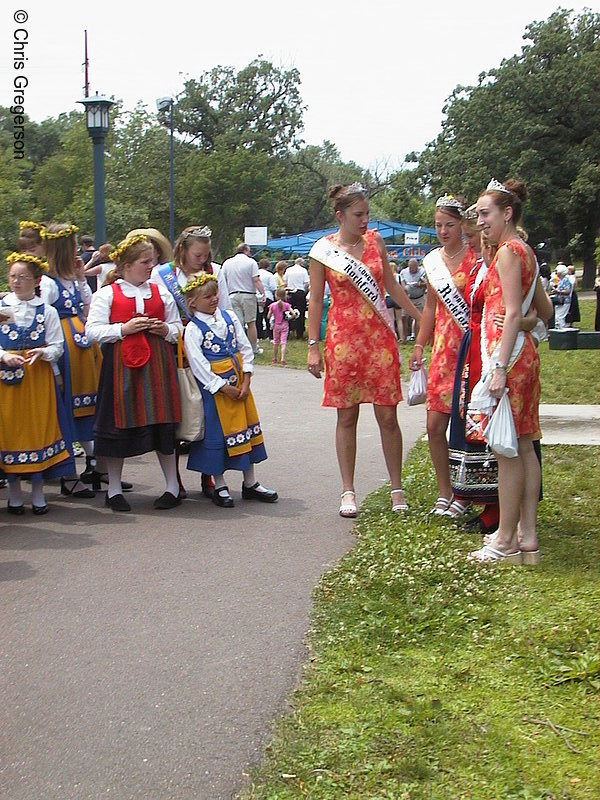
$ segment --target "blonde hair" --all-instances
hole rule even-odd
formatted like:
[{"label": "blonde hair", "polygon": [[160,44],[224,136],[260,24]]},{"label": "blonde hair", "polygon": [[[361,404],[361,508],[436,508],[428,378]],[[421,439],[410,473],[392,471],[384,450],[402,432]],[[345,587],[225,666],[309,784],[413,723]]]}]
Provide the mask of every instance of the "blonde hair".
[{"label": "blonde hair", "polygon": [[140,257],[143,252],[153,247],[152,243],[144,236],[133,236],[130,240],[126,239],[121,241],[111,253],[111,258],[115,263],[114,269],[108,272],[102,286],[108,285],[118,279],[123,277],[124,268],[133,263]]},{"label": "blonde hair", "polygon": [[[210,235],[202,235],[196,232],[206,230],[195,225],[185,228],[175,242],[173,258],[173,262],[175,266],[181,268],[185,259],[185,252],[196,242],[211,244],[211,239]],[[204,268],[207,273],[212,274],[212,251],[210,247]]]},{"label": "blonde hair", "polygon": [[72,281],[75,277],[75,256],[77,244],[75,232],[75,227],[65,223],[51,223],[42,233],[44,254],[48,262],[50,275]]}]

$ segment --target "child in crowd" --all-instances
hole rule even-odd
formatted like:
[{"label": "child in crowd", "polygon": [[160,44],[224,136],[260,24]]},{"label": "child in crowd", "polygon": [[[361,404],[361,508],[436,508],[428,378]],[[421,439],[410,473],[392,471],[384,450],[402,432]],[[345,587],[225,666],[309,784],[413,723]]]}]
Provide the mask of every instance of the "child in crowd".
[{"label": "child in crowd", "polygon": [[268,315],[269,321],[273,331],[273,355],[272,364],[277,364],[278,349],[280,345],[281,349],[281,366],[286,366],[285,356],[289,331],[289,319],[298,318],[299,314],[297,310],[293,309],[290,303],[286,302],[286,292],[285,288],[278,288],[275,293],[275,301],[269,308]]},{"label": "child in crowd", "polygon": [[153,502],[156,509],[170,509],[180,504],[175,452],[176,428],[180,418],[180,404],[173,345],[177,342],[182,326],[175,302],[167,290],[149,281],[153,265],[153,248],[145,236],[139,235],[122,241],[110,256],[115,265],[114,282],[102,287],[94,294],[86,326],[86,333],[90,341],[105,345],[99,385],[96,417],[94,427],[95,446],[98,457],[104,457],[108,474],[106,505],[115,511],[126,512],[132,510],[122,493],[121,473],[124,459],[155,450],[165,478],[165,493]]},{"label": "child in crowd", "polygon": [[204,405],[206,434],[203,440],[191,443],[187,468],[213,475],[215,484],[212,501],[220,507],[233,507],[234,503],[224,478],[224,473],[228,468],[243,471],[242,498],[271,503],[278,499],[277,491],[263,487],[256,479],[253,465],[267,458],[260,422],[250,389],[250,382],[253,369],[253,351],[241,324],[234,313],[219,309],[218,285],[216,277],[205,273],[191,279],[182,290],[192,317],[185,329],[185,342],[187,357],[193,373],[201,389]]},{"label": "child in crowd", "polygon": [[0,302],[0,445],[2,468],[8,477],[9,491],[7,509],[10,514],[21,515],[25,512],[21,486],[21,476],[31,480],[31,501],[33,514],[42,515],[48,511],[43,485],[44,477],[51,478],[71,474],[75,468],[71,450],[70,425],[58,391],[53,368],[63,353],[64,339],[58,314],[52,306],[46,304],[36,295],[46,263],[34,255],[14,252],[6,259],[10,266],[8,280],[11,291]]},{"label": "child in crowd", "polygon": [[[85,321],[92,295],[91,290],[85,279],[83,261],[77,255],[76,226],[65,224],[51,224],[40,231],[50,272],[42,277],[40,288],[42,300],[56,309],[60,319],[65,341],[64,352],[59,362],[65,408],[71,419],[73,438],[81,444],[86,456],[86,472],[91,473],[95,465],[93,459],[93,426],[101,357],[99,347],[90,343],[85,334]],[[94,498],[94,492],[86,487],[75,474],[61,480],[61,493],[78,498]]]}]

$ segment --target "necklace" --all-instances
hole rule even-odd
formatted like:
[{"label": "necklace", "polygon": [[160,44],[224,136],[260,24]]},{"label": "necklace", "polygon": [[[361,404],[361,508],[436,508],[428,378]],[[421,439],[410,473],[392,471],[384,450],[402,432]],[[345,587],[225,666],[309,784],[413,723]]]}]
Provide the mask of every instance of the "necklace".
[{"label": "necklace", "polygon": [[344,247],[353,248],[357,247],[363,240],[361,235],[358,240],[353,244],[348,244],[342,240],[338,233],[338,243]]},{"label": "necklace", "polygon": [[466,249],[466,244],[464,244],[455,254],[451,255],[446,252],[446,248],[444,246],[444,253],[448,259],[453,259],[455,258]]}]

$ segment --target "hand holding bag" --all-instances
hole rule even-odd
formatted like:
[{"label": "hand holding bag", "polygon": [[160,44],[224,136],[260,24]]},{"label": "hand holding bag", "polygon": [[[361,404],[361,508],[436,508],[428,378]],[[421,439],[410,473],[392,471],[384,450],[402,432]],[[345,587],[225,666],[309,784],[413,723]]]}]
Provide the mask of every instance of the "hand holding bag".
[{"label": "hand holding bag", "polygon": [[497,455],[509,458],[513,458],[518,456],[518,443],[516,431],[508,394],[508,389],[504,389],[504,393],[497,406],[485,431],[484,435],[491,450]]},{"label": "hand holding bag", "polygon": [[192,442],[204,439],[205,421],[203,403],[201,391],[190,367],[183,367],[183,355],[184,349],[181,334],[178,339],[177,350],[177,373],[181,399],[181,421],[178,426],[177,435],[180,440]]},{"label": "hand holding bag", "polygon": [[411,372],[407,395],[407,404],[411,406],[423,403],[426,399],[427,385],[427,372],[425,360],[423,359],[420,368]]}]

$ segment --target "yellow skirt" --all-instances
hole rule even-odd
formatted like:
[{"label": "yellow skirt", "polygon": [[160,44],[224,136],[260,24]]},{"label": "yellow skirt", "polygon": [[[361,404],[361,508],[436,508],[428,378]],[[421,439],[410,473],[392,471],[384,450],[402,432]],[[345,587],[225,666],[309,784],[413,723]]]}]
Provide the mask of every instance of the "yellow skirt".
[{"label": "yellow skirt", "polygon": [[[61,324],[65,338],[65,344],[67,352],[65,362],[68,358],[69,370],[69,377],[65,376],[65,402],[71,405],[74,418],[92,416],[95,412],[96,397],[102,358],[99,346],[95,343],[91,347],[83,348],[76,344],[75,338],[85,336],[85,323],[77,317],[61,318]],[[66,395],[70,388],[70,398]]]},{"label": "yellow skirt", "polygon": [[[217,392],[213,397],[226,444],[228,456],[232,457],[251,452],[253,448],[264,443],[256,407],[250,391],[244,402],[232,399],[221,392]],[[235,356],[210,362],[211,371],[239,388],[243,382],[242,361],[240,354],[236,352]]]},{"label": "yellow skirt", "polygon": [[33,364],[24,365],[24,377],[20,383],[12,384],[0,383],[0,442],[1,464],[3,472],[21,474],[42,472],[70,458],[70,444],[63,434],[59,419],[55,380],[50,363],[39,359]]}]

